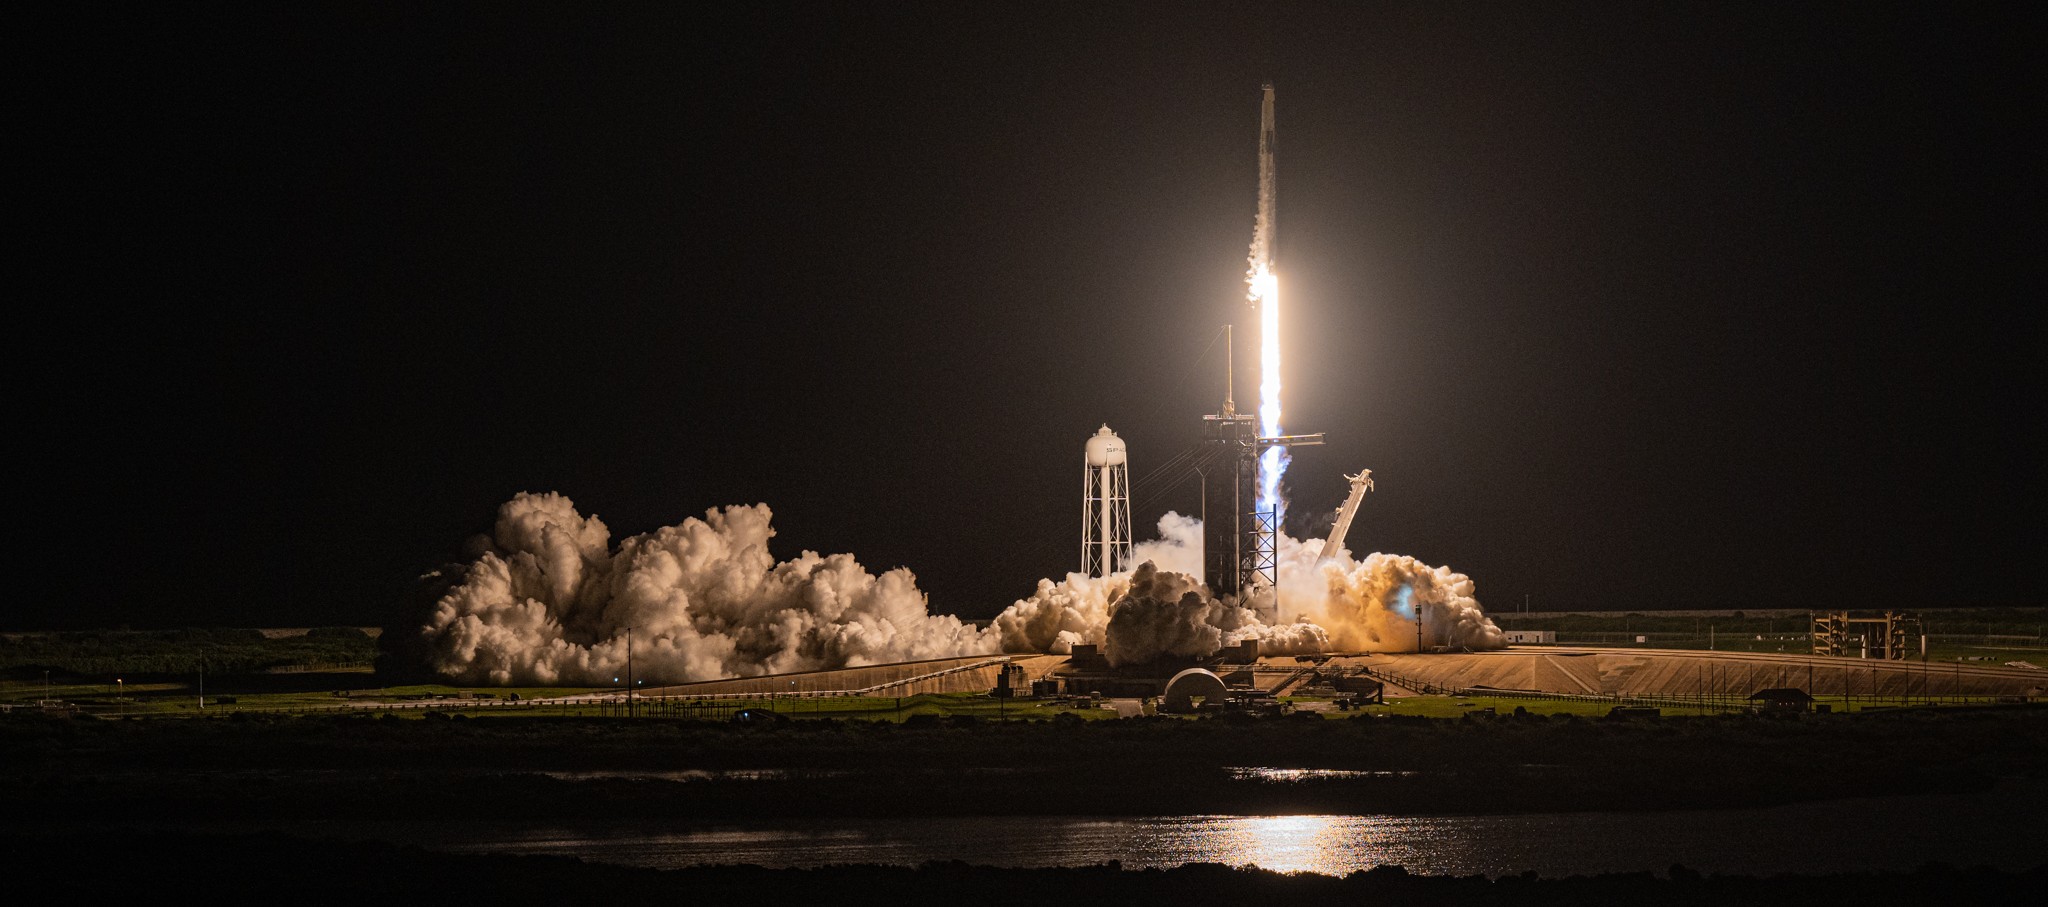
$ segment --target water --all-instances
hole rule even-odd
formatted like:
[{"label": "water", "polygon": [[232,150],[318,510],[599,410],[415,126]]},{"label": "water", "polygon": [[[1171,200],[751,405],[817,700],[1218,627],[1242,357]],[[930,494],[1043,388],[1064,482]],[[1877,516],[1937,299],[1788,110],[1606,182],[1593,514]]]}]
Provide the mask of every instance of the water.
[{"label": "water", "polygon": [[754,824],[581,824],[507,829],[476,823],[341,823],[284,829],[295,833],[396,841],[450,852],[549,854],[659,869],[723,863],[799,867],[855,863],[910,865],[950,860],[1000,867],[1083,866],[1119,860],[1127,869],[1204,862],[1339,875],[1391,864],[1422,874],[1498,876],[1532,870],[1543,876],[1665,870],[1676,862],[1701,871],[1759,875],[1908,869],[1932,861],[2020,870],[2042,863],[2048,839],[2040,822],[2048,792],[2036,785],[1980,795],[1900,796],[1765,808],[1646,813],[1611,812],[1476,816],[1357,815],[1097,817],[999,817],[788,820]]},{"label": "water", "polygon": [[623,780],[679,782],[702,781],[779,781],[795,779],[816,779],[842,777],[852,773],[842,770],[736,769],[730,770],[712,770],[688,769],[684,770],[616,770],[544,771],[537,774],[559,780],[579,781],[594,780]]}]

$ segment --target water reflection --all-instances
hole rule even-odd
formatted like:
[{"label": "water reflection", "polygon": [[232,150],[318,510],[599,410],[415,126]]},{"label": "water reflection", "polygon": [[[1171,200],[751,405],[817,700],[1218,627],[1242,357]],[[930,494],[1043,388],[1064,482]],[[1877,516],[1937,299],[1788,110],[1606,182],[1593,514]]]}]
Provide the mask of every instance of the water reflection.
[{"label": "water reflection", "polygon": [[1224,769],[1232,780],[1274,783],[1287,783],[1328,780],[1351,780],[1373,778],[1405,778],[1420,775],[1415,771],[1319,769],[1258,767],[1231,767]]},{"label": "water reflection", "polygon": [[1243,817],[1221,821],[1214,827],[1224,839],[1216,850],[1229,856],[1223,861],[1234,865],[1250,864],[1281,872],[1307,871],[1328,874],[1344,874],[1345,852],[1338,839],[1340,818],[1327,816],[1282,816],[1278,817]]},{"label": "water reflection", "polygon": [[697,781],[781,781],[795,779],[816,779],[842,777],[852,773],[844,770],[818,769],[793,770],[785,769],[740,769],[718,770],[689,769],[685,770],[611,770],[543,771],[536,774],[559,780],[577,781],[598,780],[646,780],[680,782]]},{"label": "water reflection", "polygon": [[662,869],[707,864],[802,866],[854,863],[911,865],[942,859],[994,866],[1086,866],[1118,861],[1127,869],[1199,862],[1340,875],[1392,864],[1426,875],[1500,875],[1532,870],[1547,876],[1605,872],[1662,871],[1676,862],[1704,871],[1755,874],[1868,871],[1916,866],[1931,860],[2020,870],[2040,862],[2038,815],[2048,812],[2048,786],[2033,784],[1973,795],[1920,795],[1742,809],[1646,813],[1559,813],[1485,816],[1352,815],[1095,817],[1017,816],[840,819],[703,825],[684,820],[516,827],[491,823],[327,822],[317,829],[285,825],[284,832],[393,841],[461,852],[545,853]]},{"label": "water reflection", "polygon": [[1337,876],[1392,863],[1419,870],[1425,864],[1439,871],[1457,871],[1470,863],[1463,842],[1451,830],[1457,823],[1410,817],[1341,815],[1290,815],[1267,817],[1211,816],[1173,817],[1102,823],[1083,839],[1106,850],[1122,850],[1124,865],[1169,866],[1187,862],[1212,862],[1235,866],[1250,865],[1281,872],[1310,872]]}]

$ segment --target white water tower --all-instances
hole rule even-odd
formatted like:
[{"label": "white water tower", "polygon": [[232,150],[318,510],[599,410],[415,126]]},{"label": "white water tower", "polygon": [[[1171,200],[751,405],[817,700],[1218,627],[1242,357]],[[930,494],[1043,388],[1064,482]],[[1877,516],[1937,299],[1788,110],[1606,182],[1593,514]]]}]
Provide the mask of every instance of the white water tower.
[{"label": "white water tower", "polygon": [[1132,545],[1127,454],[1123,442],[1105,423],[1086,443],[1084,449],[1084,506],[1083,573],[1092,576],[1103,576],[1129,569]]}]

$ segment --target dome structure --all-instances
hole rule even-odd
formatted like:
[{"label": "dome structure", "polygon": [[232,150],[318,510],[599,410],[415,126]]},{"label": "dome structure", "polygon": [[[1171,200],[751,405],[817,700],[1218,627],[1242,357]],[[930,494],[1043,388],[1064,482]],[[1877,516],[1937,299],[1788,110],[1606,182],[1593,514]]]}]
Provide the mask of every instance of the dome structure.
[{"label": "dome structure", "polygon": [[1219,676],[1208,670],[1199,668],[1190,668],[1177,673],[1167,682],[1162,696],[1161,710],[1172,713],[1187,713],[1197,710],[1194,701],[1198,696],[1211,705],[1220,705],[1227,693],[1227,687]]}]

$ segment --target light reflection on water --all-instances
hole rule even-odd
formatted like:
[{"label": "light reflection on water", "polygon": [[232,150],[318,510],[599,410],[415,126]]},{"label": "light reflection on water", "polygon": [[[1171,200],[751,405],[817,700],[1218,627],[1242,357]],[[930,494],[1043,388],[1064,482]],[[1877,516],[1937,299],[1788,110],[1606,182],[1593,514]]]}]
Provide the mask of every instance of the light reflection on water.
[{"label": "light reflection on water", "polygon": [[1563,813],[1485,816],[1294,815],[1273,817],[1195,816],[1128,818],[1037,816],[809,820],[686,828],[645,824],[512,829],[470,826],[429,830],[414,822],[368,835],[450,851],[553,854],[660,869],[709,864],[800,866],[863,863],[906,865],[953,860],[982,865],[1019,867],[1084,866],[1119,861],[1127,868],[1175,866],[1195,862],[1341,875],[1389,864],[1430,875],[1508,875],[1533,870],[1544,876],[1663,870],[1678,862],[1702,871],[1756,875],[1904,869],[1932,861],[2020,870],[2039,864],[2037,810],[2048,805],[2038,790],[2013,799],[1994,795],[1893,797],[1764,808],[1651,813]]},{"label": "light reflection on water", "polygon": [[[1210,826],[1219,836],[1213,847],[1217,852],[1233,855],[1228,863],[1247,863],[1282,872],[1306,871],[1340,875],[1344,861],[1340,843],[1350,837],[1341,824],[1360,821],[1359,817],[1303,816],[1245,817],[1221,819]],[[1373,820],[1367,816],[1362,821],[1369,826]]]},{"label": "light reflection on water", "polygon": [[720,770],[687,769],[683,770],[608,770],[544,771],[536,774],[559,780],[581,781],[586,780],[624,780],[685,782],[694,781],[778,781],[798,778],[817,779],[847,776],[850,772],[839,770],[734,769]]},{"label": "light reflection on water", "polygon": [[1415,777],[1421,773],[1414,771],[1316,769],[1257,767],[1229,767],[1224,770],[1232,780],[1274,783],[1285,783],[1327,780],[1351,780],[1373,778]]},{"label": "light reflection on water", "polygon": [[[559,780],[623,780],[680,782],[703,781],[777,781],[797,779],[825,779],[850,776],[852,771],[831,769],[715,769],[645,770],[628,769],[624,770],[568,770],[542,771],[535,774]],[[1281,784],[1302,782],[1414,777],[1421,773],[1414,771],[1319,769],[1309,768],[1229,767],[1223,770],[1232,781]],[[966,775],[1009,775],[1052,774],[1051,770],[1023,767],[985,767],[959,770]]]}]

